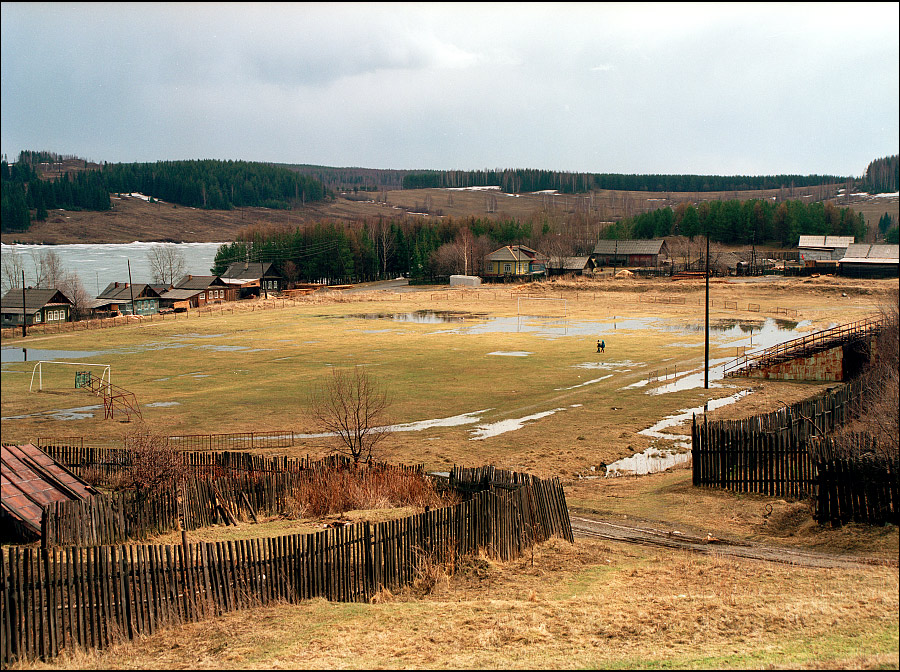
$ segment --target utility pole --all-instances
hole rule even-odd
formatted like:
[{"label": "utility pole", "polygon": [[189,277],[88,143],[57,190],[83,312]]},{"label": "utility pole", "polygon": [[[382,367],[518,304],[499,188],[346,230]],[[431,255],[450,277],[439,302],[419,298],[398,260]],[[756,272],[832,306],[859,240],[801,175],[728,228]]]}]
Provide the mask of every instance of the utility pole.
[{"label": "utility pole", "polygon": [[22,274],[22,285],[23,307],[23,314],[22,333],[23,339],[27,334],[27,321],[26,298],[25,275],[23,269]]},{"label": "utility pole", "polygon": [[134,315],[135,313],[135,308],[133,292],[133,286],[131,274],[130,263],[130,259],[127,260],[128,266],[129,285],[131,300],[131,314]]},{"label": "utility pole", "polygon": [[705,313],[705,357],[704,380],[704,388],[709,389],[709,235],[707,231],[706,250],[705,279],[705,296],[706,300]]}]

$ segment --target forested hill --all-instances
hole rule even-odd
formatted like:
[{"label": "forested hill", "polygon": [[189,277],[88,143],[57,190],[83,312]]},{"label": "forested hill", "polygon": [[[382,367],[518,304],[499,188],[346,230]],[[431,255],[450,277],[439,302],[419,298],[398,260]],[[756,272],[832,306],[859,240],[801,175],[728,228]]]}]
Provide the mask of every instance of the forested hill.
[{"label": "forested hill", "polygon": [[506,192],[515,193],[555,190],[561,193],[579,193],[597,189],[635,191],[686,192],[735,191],[778,189],[784,187],[802,187],[845,183],[849,178],[839,176],[823,175],[726,176],[712,175],[651,175],[596,173],[581,173],[523,169],[456,171],[410,171],[403,178],[403,189],[432,188],[453,188],[487,186],[498,186]]},{"label": "forested hill", "polygon": [[861,187],[872,194],[897,192],[900,187],[900,157],[894,155],[877,159],[871,162],[867,168],[863,178]]},{"label": "forested hill", "polygon": [[326,190],[321,181],[280,166],[257,162],[209,160],[172,161],[151,163],[125,163],[97,165],[89,168],[87,162],[78,162],[82,169],[75,172],[60,171],[47,177],[44,166],[55,165],[59,157],[51,152],[21,152],[17,161],[10,165],[5,158],[0,163],[0,177],[2,193],[2,212],[0,216],[2,231],[25,231],[31,223],[32,211],[38,221],[45,219],[49,209],[86,210],[110,210],[109,194],[139,192],[147,196],[179,205],[215,210],[228,210],[238,207],[258,207],[284,209],[325,199]]}]

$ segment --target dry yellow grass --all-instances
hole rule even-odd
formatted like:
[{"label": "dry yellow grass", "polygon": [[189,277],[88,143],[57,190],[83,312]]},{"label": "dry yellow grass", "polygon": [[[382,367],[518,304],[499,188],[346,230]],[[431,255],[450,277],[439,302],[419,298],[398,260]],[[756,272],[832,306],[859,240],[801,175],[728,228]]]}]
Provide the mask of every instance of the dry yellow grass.
[{"label": "dry yellow grass", "polygon": [[[574,545],[554,540],[538,548],[534,557],[504,564],[476,559],[450,579],[437,582],[431,594],[417,597],[407,590],[375,604],[333,604],[317,599],[295,606],[268,606],[162,632],[103,652],[67,654],[51,666],[55,669],[243,669],[276,668],[329,669],[440,668],[537,669],[674,667],[679,668],[844,668],[897,666],[898,579],[896,569],[864,568],[854,572],[801,568],[643,548],[582,539]],[[34,664],[22,667],[40,669],[49,666]]]}]

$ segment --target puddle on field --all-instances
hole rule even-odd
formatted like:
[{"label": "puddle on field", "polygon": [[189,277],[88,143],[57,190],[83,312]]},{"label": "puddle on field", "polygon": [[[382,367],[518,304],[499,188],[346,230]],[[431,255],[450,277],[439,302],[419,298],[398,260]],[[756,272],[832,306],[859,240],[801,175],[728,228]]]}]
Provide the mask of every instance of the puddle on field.
[{"label": "puddle on field", "polygon": [[[452,427],[475,423],[479,421],[481,416],[490,409],[483,409],[477,411],[465,413],[450,417],[433,419],[390,425],[382,428],[389,432],[407,432],[420,431],[442,427]],[[333,433],[317,433],[315,434],[294,434],[293,436],[299,438],[322,438],[336,435]]]},{"label": "puddle on field", "polygon": [[157,407],[168,407],[180,405],[180,402],[171,401],[169,402],[155,402],[144,405],[148,408]]},{"label": "puddle on field", "polygon": [[574,389],[597,383],[607,379],[613,377],[614,374],[609,374],[599,378],[590,380],[573,386],[561,388],[554,388],[555,391],[562,391]]},{"label": "puddle on field", "polygon": [[225,334],[210,334],[188,333],[183,334],[173,334],[168,338],[198,338],[196,339],[205,338],[217,338],[225,336]]},{"label": "puddle on field", "polygon": [[[704,386],[705,380],[704,370],[702,368],[679,373],[675,373],[672,378],[662,380],[658,386],[647,391],[647,394],[657,395],[698,388]],[[729,357],[710,360],[708,380],[710,381],[710,388],[721,388],[721,384],[712,382],[724,379],[724,369],[721,365],[734,359]]]},{"label": "puddle on field", "polygon": [[2,420],[37,418],[51,420],[61,420],[63,421],[85,419],[94,417],[93,411],[104,408],[102,404],[64,409],[60,409],[16,416],[9,416],[0,418]]},{"label": "puddle on field", "polygon": [[[481,440],[519,429],[527,422],[543,418],[567,409],[560,407],[551,410],[537,413],[520,418],[510,419],[505,420],[478,426],[470,433],[474,435],[469,440]],[[580,407],[580,404],[574,404],[568,407],[571,408]]]},{"label": "puddle on field", "polygon": [[250,348],[246,346],[230,345],[201,345],[199,346],[194,346],[198,349],[205,349],[217,352],[245,352],[245,353],[266,351],[270,349],[266,348]]},{"label": "puddle on field", "polygon": [[734,403],[752,391],[746,389],[726,397],[710,400],[706,406],[684,409],[673,415],[667,417],[650,427],[637,433],[642,435],[674,442],[674,449],[663,449],[653,446],[642,452],[607,465],[606,476],[611,477],[626,475],[642,475],[661,472],[674,466],[690,462],[691,452],[677,452],[691,447],[691,437],[687,435],[664,433],[662,429],[678,425],[687,420],[691,420],[693,416],[704,412],[705,408],[712,410]]},{"label": "puddle on field", "polygon": [[623,367],[643,367],[647,366],[646,363],[638,362],[633,362],[630,360],[624,360],[622,361],[596,362],[585,362],[574,366],[574,368],[595,369],[607,370],[610,369],[616,369],[620,372],[626,372],[632,369]]},{"label": "puddle on field", "polygon": [[520,351],[497,351],[493,352],[487,353],[489,355],[508,356],[525,357],[533,354],[532,352]]},{"label": "puddle on field", "polygon": [[419,310],[405,313],[379,313],[357,314],[347,315],[348,318],[371,320],[384,319],[399,322],[405,322],[425,324],[460,323],[469,320],[486,318],[485,314],[451,311]]},{"label": "puddle on field", "polygon": [[81,351],[59,350],[13,347],[5,347],[0,350],[0,360],[3,363],[51,361],[62,359],[80,359],[93,357],[103,353],[100,351]]}]

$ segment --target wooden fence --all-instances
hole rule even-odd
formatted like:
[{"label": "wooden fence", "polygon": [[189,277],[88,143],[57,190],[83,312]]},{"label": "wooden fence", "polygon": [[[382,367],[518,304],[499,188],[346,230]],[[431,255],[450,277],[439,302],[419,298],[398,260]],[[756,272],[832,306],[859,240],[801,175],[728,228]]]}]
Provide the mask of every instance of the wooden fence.
[{"label": "wooden fence", "polygon": [[[563,491],[557,480],[522,479],[516,487],[486,490],[459,504],[377,524],[363,523],[310,534],[220,542],[188,543],[184,532],[181,545],[142,545],[53,548],[7,547],[0,554],[0,663],[7,665],[17,660],[50,659],[70,647],[102,648],[116,641],[154,632],[165,625],[195,621],[232,610],[279,602],[293,603],[316,597],[339,601],[367,601],[383,587],[394,590],[414,582],[425,561],[441,562],[482,551],[502,561],[520,557],[533,545],[555,535],[573,541]],[[550,502],[559,503],[553,513]]]},{"label": "wooden fence", "polygon": [[900,520],[898,513],[898,481],[900,477],[900,462],[897,455],[881,450],[872,436],[864,434],[852,434],[842,439],[838,446],[831,437],[812,438],[809,448],[817,473],[814,493],[815,507],[815,519],[821,524],[830,523],[835,526],[853,521],[881,525],[888,523],[897,525]]},{"label": "wooden fence", "polygon": [[694,486],[720,487],[738,492],[752,492],[773,496],[802,498],[812,494],[817,472],[813,459],[807,448],[808,439],[813,436],[826,435],[858,414],[862,388],[860,381],[855,381],[770,413],[744,419],[708,422],[704,417],[694,417],[692,429],[692,465]]}]

